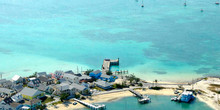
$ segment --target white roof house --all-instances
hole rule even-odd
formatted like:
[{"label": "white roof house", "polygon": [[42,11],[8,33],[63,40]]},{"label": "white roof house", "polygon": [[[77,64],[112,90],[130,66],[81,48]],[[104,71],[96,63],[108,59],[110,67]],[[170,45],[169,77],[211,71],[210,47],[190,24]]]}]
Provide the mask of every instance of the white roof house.
[{"label": "white roof house", "polygon": [[18,75],[14,75],[12,79],[12,82],[18,82],[16,83],[20,82],[23,82],[23,78],[22,77]]}]

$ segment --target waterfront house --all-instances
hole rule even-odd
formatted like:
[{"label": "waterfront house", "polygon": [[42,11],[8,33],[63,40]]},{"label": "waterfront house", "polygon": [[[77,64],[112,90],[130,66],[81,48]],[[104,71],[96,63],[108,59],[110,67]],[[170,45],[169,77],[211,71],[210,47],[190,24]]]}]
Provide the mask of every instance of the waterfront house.
[{"label": "waterfront house", "polygon": [[32,78],[29,78],[30,83],[29,81],[27,85],[30,87],[34,88],[39,87],[40,83],[41,83],[39,78],[34,78],[36,77]]},{"label": "waterfront house", "polygon": [[42,92],[38,90],[30,88],[25,87],[25,88],[19,93],[23,95],[21,96],[25,99],[31,100],[36,98],[40,98],[45,96],[44,92]]},{"label": "waterfront house", "polygon": [[4,88],[0,88],[0,93],[3,95],[9,96],[14,93],[14,91],[10,89]]},{"label": "waterfront house", "polygon": [[64,83],[60,83],[62,84],[58,84],[54,86],[54,90],[53,94],[59,95],[63,93],[71,94],[74,93],[70,90],[69,85],[70,84]]},{"label": "waterfront house", "polygon": [[43,76],[44,77],[48,77],[47,73],[45,72],[39,72],[35,75],[38,77]]},{"label": "waterfront house", "polygon": [[54,82],[55,81],[51,78],[45,77],[46,76],[42,76],[38,77],[38,78],[42,84],[47,85],[53,84]]},{"label": "waterfront house", "polygon": [[23,98],[21,94],[19,93],[17,94],[12,96],[11,98],[13,101],[18,103],[19,102],[23,101]]},{"label": "waterfront house", "polygon": [[75,84],[77,83],[72,83],[70,86],[71,90],[75,93],[78,92],[79,93],[86,94],[86,91],[89,89],[87,88],[83,85]]},{"label": "waterfront house", "polygon": [[64,73],[63,78],[67,80],[68,81],[72,82],[73,83],[79,83],[79,77],[72,74],[70,74]]},{"label": "waterfront house", "polygon": [[12,83],[10,80],[2,79],[0,81],[0,87],[9,88],[11,88],[13,84]]},{"label": "waterfront house", "polygon": [[112,88],[112,84],[105,81],[98,81],[94,83],[94,85],[101,88],[105,90],[111,89]]},{"label": "waterfront house", "polygon": [[102,74],[100,70],[95,70],[97,71],[94,71],[90,73],[89,72],[89,76],[93,78],[94,79],[99,79],[101,75]]},{"label": "waterfront house", "polygon": [[23,78],[22,77],[18,75],[14,75],[11,80],[14,84],[23,83]]}]

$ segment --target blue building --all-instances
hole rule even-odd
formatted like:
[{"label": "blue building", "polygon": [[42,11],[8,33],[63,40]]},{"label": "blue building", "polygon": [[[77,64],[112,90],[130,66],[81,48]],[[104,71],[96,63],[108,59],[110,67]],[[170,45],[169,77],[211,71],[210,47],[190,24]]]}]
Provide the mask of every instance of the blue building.
[{"label": "blue building", "polygon": [[103,73],[100,77],[101,80],[110,82],[114,82],[115,80],[115,79],[119,78],[116,76],[112,76],[104,74]]},{"label": "blue building", "polygon": [[94,71],[90,73],[89,72],[89,76],[95,79],[99,79],[102,74],[100,70],[95,70],[97,71]]},{"label": "blue building", "polygon": [[187,103],[193,99],[194,99],[193,93],[190,91],[184,91],[182,94],[181,99],[179,99],[183,102],[187,102]]}]

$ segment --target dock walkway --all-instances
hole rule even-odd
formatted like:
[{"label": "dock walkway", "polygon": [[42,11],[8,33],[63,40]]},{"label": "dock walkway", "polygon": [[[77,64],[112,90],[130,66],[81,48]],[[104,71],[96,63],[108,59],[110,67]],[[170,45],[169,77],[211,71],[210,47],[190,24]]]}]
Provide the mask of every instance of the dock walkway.
[{"label": "dock walkway", "polygon": [[142,99],[143,97],[143,95],[138,92],[137,92],[132,89],[128,90],[139,98]]},{"label": "dock walkway", "polygon": [[106,108],[106,106],[104,105],[95,105],[85,102],[82,101],[75,98],[72,99],[83,105],[91,109],[92,110],[105,110]]}]

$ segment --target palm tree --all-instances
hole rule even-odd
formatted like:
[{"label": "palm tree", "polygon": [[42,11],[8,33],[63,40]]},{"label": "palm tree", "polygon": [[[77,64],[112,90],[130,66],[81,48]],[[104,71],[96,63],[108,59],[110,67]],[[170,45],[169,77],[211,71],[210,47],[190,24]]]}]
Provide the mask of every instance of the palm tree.
[{"label": "palm tree", "polygon": [[158,80],[156,78],[154,82],[156,83],[156,88],[157,86],[157,84]]}]

